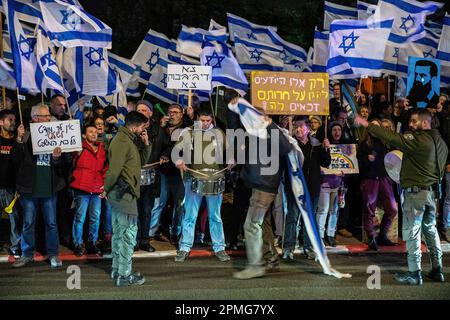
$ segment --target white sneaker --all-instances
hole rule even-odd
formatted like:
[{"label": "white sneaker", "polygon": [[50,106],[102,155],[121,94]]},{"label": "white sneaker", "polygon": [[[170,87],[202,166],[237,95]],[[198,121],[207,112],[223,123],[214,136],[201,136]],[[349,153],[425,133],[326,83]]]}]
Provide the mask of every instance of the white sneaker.
[{"label": "white sneaker", "polygon": [[62,267],[62,262],[59,258],[58,256],[54,256],[50,258],[50,259],[51,268],[57,268]]}]

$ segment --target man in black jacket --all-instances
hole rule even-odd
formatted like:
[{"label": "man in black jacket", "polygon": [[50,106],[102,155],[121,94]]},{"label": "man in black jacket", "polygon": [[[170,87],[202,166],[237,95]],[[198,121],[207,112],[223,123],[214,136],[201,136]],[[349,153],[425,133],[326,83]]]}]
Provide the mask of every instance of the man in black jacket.
[{"label": "man in black jacket", "polygon": [[[22,267],[33,261],[33,257],[35,248],[35,225],[38,206],[42,207],[41,208],[45,223],[47,253],[50,259],[50,263],[52,268],[62,267],[62,263],[58,256],[58,249],[59,245],[58,236],[58,230],[56,220],[56,194],[65,187],[66,183],[64,177],[64,172],[69,166],[71,161],[69,153],[62,153],[61,148],[56,147],[52,154],[33,155],[31,140],[28,136],[25,140],[14,147],[12,153],[18,169],[16,179],[16,184],[17,190],[20,194],[20,201],[23,208],[24,219],[21,243],[22,257],[13,264],[14,268]],[[34,123],[50,122],[51,116],[48,106],[43,105],[32,107],[31,116]]]},{"label": "man in black jacket", "polygon": [[[304,116],[300,116],[295,118],[293,122],[294,128],[294,136],[297,141],[303,153],[304,159],[302,166],[303,171],[311,197],[313,208],[314,211],[317,205],[320,193],[320,167],[328,167],[331,162],[331,157],[329,151],[330,144],[327,138],[321,143],[316,139],[309,136],[310,130],[310,123],[308,117]],[[288,211],[285,224],[285,234],[283,240],[283,252],[282,256],[283,260],[293,260],[293,254],[298,236],[298,228],[300,216],[300,212],[295,201],[290,192],[286,191],[287,201]],[[311,249],[311,245],[304,230],[304,253],[309,258],[313,258],[313,254]],[[289,176],[285,178],[286,186],[286,190],[290,190],[291,188]]]}]

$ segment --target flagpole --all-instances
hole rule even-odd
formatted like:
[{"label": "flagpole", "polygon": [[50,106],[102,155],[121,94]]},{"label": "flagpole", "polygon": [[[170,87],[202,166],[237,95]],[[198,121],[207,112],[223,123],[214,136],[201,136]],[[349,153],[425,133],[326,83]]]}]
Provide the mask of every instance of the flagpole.
[{"label": "flagpole", "polygon": [[[0,14],[0,57],[2,60],[4,56],[3,47],[3,17],[1,13]],[[3,85],[2,87],[2,95],[3,107],[6,108],[6,89]]]},{"label": "flagpole", "polygon": [[141,98],[141,100],[144,100],[144,98],[146,94],[146,89],[145,89],[143,94]]},{"label": "flagpole", "polygon": [[219,86],[217,87],[216,88],[216,96],[215,107],[215,111],[214,115],[216,116],[217,115],[218,103],[219,90],[220,86]]},{"label": "flagpole", "polygon": [[44,105],[44,94],[45,93],[41,92],[41,104]]},{"label": "flagpole", "polygon": [[[56,58],[56,54],[54,49],[55,48],[51,46],[52,55],[54,56],[58,70],[62,86],[63,90],[63,95],[65,98],[66,103],[70,119],[73,119],[67,96],[66,95],[66,91],[62,74],[60,64],[62,64],[62,61],[58,61],[60,60]],[[61,60],[63,59],[63,55],[61,55]],[[62,48],[59,49],[62,50]]]},{"label": "flagpole", "polygon": [[23,124],[23,120],[21,106],[20,98],[19,89],[20,88],[16,87],[17,99],[18,103],[19,115],[20,119],[20,123],[21,125]]}]

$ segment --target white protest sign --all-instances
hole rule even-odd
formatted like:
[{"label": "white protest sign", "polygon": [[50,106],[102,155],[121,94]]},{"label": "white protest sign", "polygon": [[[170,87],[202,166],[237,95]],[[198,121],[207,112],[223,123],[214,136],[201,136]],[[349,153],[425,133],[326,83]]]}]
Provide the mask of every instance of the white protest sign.
[{"label": "white protest sign", "polygon": [[338,174],[342,173],[347,174],[355,174],[359,173],[358,160],[357,161],[356,144],[339,144],[333,145],[333,143],[330,147],[331,163],[329,167],[325,168],[321,167],[322,173],[327,175],[332,174]]},{"label": "white protest sign", "polygon": [[35,123],[31,123],[30,126],[33,154],[51,154],[56,147],[60,147],[63,152],[82,151],[82,143],[80,125],[79,120],[69,120],[67,121]]},{"label": "white protest sign", "polygon": [[211,80],[212,66],[182,65],[168,65],[167,72],[167,89],[200,90],[211,90]]}]

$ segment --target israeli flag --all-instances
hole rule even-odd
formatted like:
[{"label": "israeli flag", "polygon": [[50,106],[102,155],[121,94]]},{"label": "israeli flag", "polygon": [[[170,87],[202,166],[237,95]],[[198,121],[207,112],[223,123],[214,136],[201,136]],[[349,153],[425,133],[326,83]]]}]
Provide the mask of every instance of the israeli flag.
[{"label": "israeli flag", "polygon": [[379,0],[376,12],[373,17],[382,20],[395,18],[391,33],[389,37],[389,44],[396,46],[402,45],[408,42],[417,40],[426,36],[426,31],[424,26],[426,16],[432,14],[443,6],[443,3],[431,2],[421,2],[414,0]]},{"label": "israeli flag", "polygon": [[16,88],[16,83],[14,75],[14,71],[4,60],[0,58],[0,86],[5,87],[11,90],[15,90]]},{"label": "israeli flag", "polygon": [[329,31],[320,32],[316,26],[314,36],[314,51],[312,67],[312,72],[326,72],[326,68],[329,54],[328,44],[329,46]]},{"label": "israeli flag", "polygon": [[450,87],[450,15],[446,14],[443,20],[443,25],[442,32],[439,43],[436,58],[441,60],[441,85],[445,87]]},{"label": "israeli flag", "polygon": [[128,59],[119,56],[108,51],[109,66],[119,75],[123,88],[126,90],[131,82],[137,80],[138,76],[138,70],[137,66]]},{"label": "israeli flag", "polygon": [[278,71],[283,71],[284,63],[280,56],[283,50],[283,47],[259,41],[241,39],[235,35],[235,43],[236,57],[243,71],[259,70]]},{"label": "israeli flag", "polygon": [[146,92],[164,102],[169,103],[177,103],[179,99],[176,90],[170,89],[167,88],[167,65],[173,63],[163,59],[159,57],[157,64],[153,69],[149,80],[147,84]]},{"label": "israeli flag", "polygon": [[116,74],[109,64],[108,52],[105,48],[82,47],[77,47],[73,48],[68,48],[64,50],[63,67],[65,71],[71,79],[73,79],[77,92],[87,95],[96,96],[108,96],[121,90],[122,86]]},{"label": "israeli flag", "polygon": [[376,10],[377,6],[378,5],[368,3],[358,0],[357,3],[358,20],[366,20],[372,16],[373,16]]},{"label": "israeli flag", "polygon": [[301,72],[306,71],[311,71],[307,63],[307,54],[305,50],[301,47],[287,41],[283,39],[273,30],[269,30],[269,34],[271,37],[272,43],[282,47],[282,50],[279,56],[284,62],[284,66],[283,71]]},{"label": "israeli flag", "polygon": [[248,90],[248,82],[243,71],[242,70],[232,52],[228,48],[224,42],[220,44],[222,49],[219,50],[212,44],[206,42],[201,55],[201,64],[205,66],[212,66],[212,88],[219,86],[224,86],[235,90],[242,96],[244,96]]},{"label": "israeli flag", "polygon": [[210,19],[210,24],[208,30],[211,31],[217,30],[221,30],[225,29],[226,31],[226,27],[221,25],[214,20],[212,19]]},{"label": "israeli flag", "polygon": [[[17,16],[20,21],[22,21],[34,24],[38,24],[39,20],[43,19],[42,18],[38,1],[36,0],[15,0],[14,3],[15,8]],[[5,12],[0,9],[0,12]],[[1,7],[1,2],[0,5]]]},{"label": "israeli flag", "polygon": [[272,43],[272,39],[269,31],[277,32],[277,28],[272,26],[268,26],[260,25],[252,23],[245,19],[231,13],[227,13],[228,28],[230,33],[230,38],[231,42],[235,42],[235,36],[239,37],[240,39],[261,41],[262,42]]},{"label": "israeli flag", "polygon": [[13,62],[13,57],[11,48],[9,32],[5,31],[3,31],[3,41],[2,39],[3,47],[3,57],[4,61],[12,64]]},{"label": "israeli flag", "polygon": [[364,76],[372,76],[376,77],[381,76],[381,72],[384,60],[386,43],[392,28],[393,20],[371,22],[370,21],[344,20],[336,20],[331,25],[329,45],[329,58],[327,64],[327,72],[336,78],[354,78]]},{"label": "israeli flag", "polygon": [[10,35],[10,41],[13,60],[13,65],[15,74],[16,84],[19,89],[24,89],[31,93],[35,93],[40,92],[43,79],[43,75],[37,64],[36,53],[36,37],[28,37],[19,21],[15,7],[16,2],[13,0],[5,0],[3,3],[6,17],[8,22],[8,28]]},{"label": "israeli flag", "polygon": [[47,35],[47,33],[42,24],[39,24],[37,30],[37,59],[38,65],[42,72],[44,76],[42,83],[42,92],[46,93],[47,89],[54,89],[64,93],[64,91],[61,78],[56,60],[54,48],[50,40]]},{"label": "israeli flag", "polygon": [[199,28],[193,28],[182,25],[182,28],[179,34],[177,41],[176,51],[181,54],[195,58],[199,58],[201,54],[202,48],[204,41],[214,42],[215,41],[219,42],[226,43],[228,39],[228,35],[225,29],[221,29],[209,31]]},{"label": "israeli flag", "polygon": [[147,33],[144,39],[133,56],[131,60],[133,63],[139,67],[139,81],[146,85],[150,78],[151,74],[156,66],[157,66],[160,59],[168,60],[169,53],[173,55],[173,47],[172,42],[169,38],[162,34],[150,29]]},{"label": "israeli flag", "polygon": [[56,46],[62,46],[67,48],[80,46],[89,47],[110,49],[112,44],[112,29],[101,21],[87,12],[75,2],[71,0],[46,0],[40,2],[40,6],[42,15],[42,19],[48,31],[49,38],[54,42]]},{"label": "israeli flag", "polygon": [[323,25],[324,30],[330,30],[331,23],[335,20],[348,20],[352,19],[355,20],[358,18],[358,14],[357,9],[352,7],[341,5],[336,4],[325,0],[324,9],[324,27]]},{"label": "israeli flag", "polygon": [[[136,79],[132,79],[128,84],[128,86],[126,90],[126,94],[127,96],[136,97],[140,97],[141,95],[139,88],[139,80],[137,76]],[[137,69],[139,73],[139,66]]]}]

